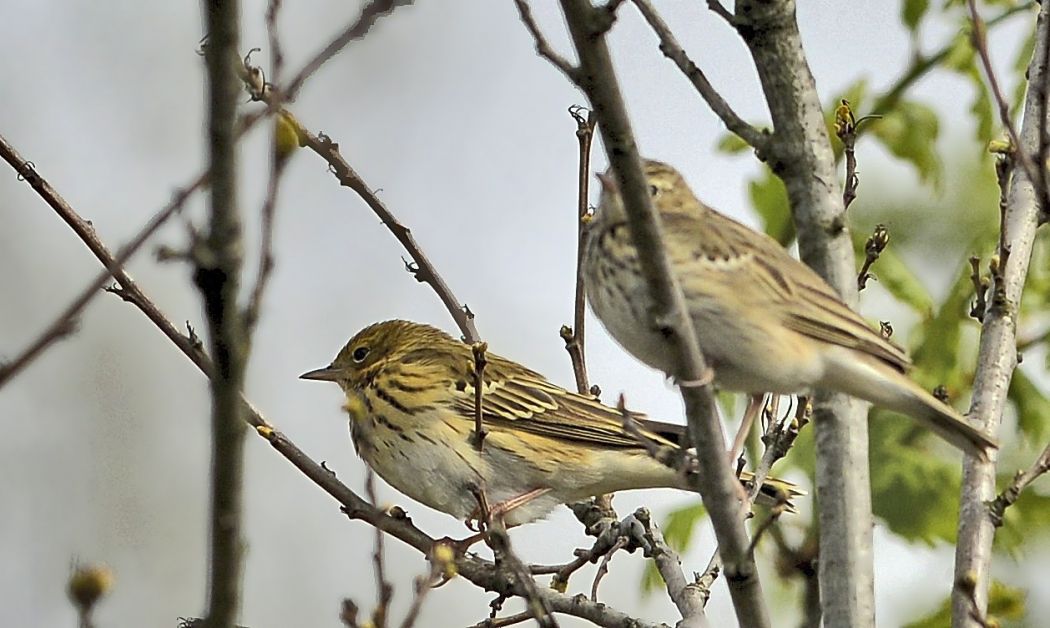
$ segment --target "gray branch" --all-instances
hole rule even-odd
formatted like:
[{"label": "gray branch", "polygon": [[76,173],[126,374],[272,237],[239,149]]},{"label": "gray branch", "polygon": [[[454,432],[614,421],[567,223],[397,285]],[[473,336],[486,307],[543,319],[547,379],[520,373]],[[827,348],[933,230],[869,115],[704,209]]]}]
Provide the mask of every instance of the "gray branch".
[{"label": "gray branch", "polygon": [[[1001,269],[996,275],[991,298],[982,325],[974,388],[969,415],[990,435],[999,430],[1012,374],[1017,365],[1016,336],[1017,316],[1031,255],[1040,210],[1036,187],[1028,177],[1022,162],[1013,164],[1012,180],[1008,192],[999,254]],[[986,463],[968,456],[964,463],[952,606],[952,628],[967,628],[978,625],[970,614],[975,604],[981,614],[987,609],[991,554],[995,527],[987,502],[995,498],[995,452]],[[1040,136],[1046,132],[1048,75],[1047,58],[1050,47],[1050,6],[1044,1],[1039,12],[1033,56],[1028,68],[1029,87],[1023,114],[1018,150],[1033,156],[1039,151]]]},{"label": "gray branch", "polygon": [[206,28],[209,38],[205,53],[207,73],[210,191],[208,232],[193,242],[191,254],[196,264],[194,277],[203,301],[215,365],[211,379],[212,453],[209,527],[210,539],[206,628],[227,628],[233,626],[240,607],[243,563],[243,496],[242,489],[246,427],[241,396],[249,350],[247,327],[238,303],[242,258],[242,233],[237,201],[236,132],[236,111],[240,85],[238,78],[239,3],[235,0],[210,0],[205,2]]},{"label": "gray branch", "polygon": [[708,509],[725,567],[726,579],[740,625],[758,628],[770,625],[754,558],[748,551],[749,541],[743,522],[738,482],[725,460],[725,440],[709,381],[711,374],[699,349],[694,329],[681,291],[664,250],[658,219],[652,207],[639,156],[604,36],[615,16],[603,7],[596,7],[588,0],[562,0],[562,6],[580,63],[578,84],[586,93],[597,116],[608,158],[617,178],[628,214],[630,229],[653,304],[652,319],[654,324],[677,339],[676,376],[686,408],[689,435],[696,450],[701,470],[694,477],[696,487]]},{"label": "gray branch", "polygon": [[[774,128],[766,154],[768,164],[785,183],[797,229],[801,258],[834,287],[849,306],[857,305],[856,269],[832,152],[815,83],[804,54],[792,0],[759,1],[743,0],[737,3],[734,23],[750,50],[764,90]],[[868,405],[844,395],[822,393],[814,398],[817,492],[820,503],[820,586],[825,625],[864,627],[874,625],[874,588],[872,546],[872,525],[866,411]]]}]

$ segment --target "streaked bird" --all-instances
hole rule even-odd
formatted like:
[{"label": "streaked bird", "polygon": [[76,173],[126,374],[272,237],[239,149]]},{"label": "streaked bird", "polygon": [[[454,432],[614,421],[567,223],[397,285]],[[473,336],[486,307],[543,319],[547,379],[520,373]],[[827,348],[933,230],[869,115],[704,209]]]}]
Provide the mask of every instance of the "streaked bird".
[{"label": "streaked bird", "polygon": [[[700,202],[678,172],[667,164],[647,159],[643,164],[652,200],[660,218],[666,250],[684,295],[704,356],[713,370],[716,385],[726,390],[759,393],[799,394],[814,389],[840,391],[912,417],[958,448],[983,458],[997,446],[995,441],[968,423],[963,417],[912,381],[906,374],[911,362],[903,350],[877,333],[814,271],[793,257],[773,239],[732,220]],[[668,337],[652,324],[649,290],[641,273],[622,198],[611,174],[601,175],[603,187],[597,212],[589,228],[584,270],[588,301],[607,330],[628,352],[649,365],[671,374],[674,354]]]}]

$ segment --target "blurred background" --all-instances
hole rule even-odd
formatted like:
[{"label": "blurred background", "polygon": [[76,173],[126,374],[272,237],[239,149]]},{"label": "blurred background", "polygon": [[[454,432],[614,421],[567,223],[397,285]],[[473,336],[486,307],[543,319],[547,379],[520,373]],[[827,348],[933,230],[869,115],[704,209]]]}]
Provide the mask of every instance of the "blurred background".
[{"label": "blurred background", "polygon": [[[572,371],[557,329],[572,319],[577,147],[569,106],[587,102],[554,68],[539,58],[511,3],[461,0],[401,8],[317,72],[291,108],[306,128],[332,136],[348,160],[414,234],[460,299],[468,303],[489,346],[572,388]],[[91,303],[75,335],[58,343],[0,392],[0,626],[73,626],[76,616],[63,591],[73,560],[107,562],[116,573],[116,587],[95,613],[98,626],[173,626],[177,617],[201,615],[205,590],[209,402],[205,380],[135,308],[104,294]],[[204,164],[201,17],[196,3],[7,1],[3,4],[0,130],[116,250]],[[277,219],[276,266],[254,342],[246,395],[279,428],[354,489],[363,488],[363,466],[351,448],[338,387],[297,380],[300,372],[326,365],[354,331],[378,319],[405,318],[456,329],[434,294],[405,272],[399,245],[353,193],[339,187],[317,156],[300,150],[284,178]],[[871,319],[892,320],[900,342],[925,350],[934,382],[950,380],[962,404],[977,324],[957,316],[952,354],[940,353],[928,326],[944,299],[964,307],[971,295],[956,280],[968,254],[987,251],[997,225],[996,188],[983,140],[998,133],[976,88],[971,58],[960,48],[948,61],[959,67],[931,71],[910,87],[896,115],[858,145],[860,196],[849,212],[861,242],[877,221],[889,224],[895,258],[863,294],[862,312]],[[342,516],[337,505],[258,438],[249,437],[246,484],[248,549],[241,623],[252,628],[338,625],[340,601],[349,596],[366,610],[373,604],[372,528]],[[656,39],[628,2],[610,38],[642,153],[677,165],[703,200],[752,226],[790,237],[775,225],[785,215],[777,188],[747,151],[735,155],[721,125],[678,70],[658,52]],[[959,40],[960,10],[936,6],[911,30],[894,4],[867,2],[800,3],[798,20],[826,111],[848,92],[859,116],[906,72],[917,51],[932,53]],[[42,201],[9,170],[0,176],[0,354],[14,357],[97,274],[100,265]],[[898,626],[935,612],[951,585],[954,525],[953,453],[928,445],[935,462],[909,497],[944,504],[910,534],[910,506],[879,514],[875,546],[878,625]],[[761,124],[768,114],[745,45],[703,2],[666,2],[658,5],[693,58],[743,117]],[[631,406],[664,420],[682,421],[680,397],[660,374],[629,358],[588,318],[589,374],[610,399],[623,390]],[[360,2],[287,3],[278,20],[289,71],[294,71],[358,14]],[[1028,595],[1028,617],[1050,613],[1050,587],[1042,570],[1050,554],[1035,522],[996,558],[995,577]],[[172,320],[204,328],[199,299],[184,263],[156,263],[149,245],[128,268]],[[642,556],[616,555],[600,597],[627,612],[672,624],[678,615],[664,593],[642,594]],[[561,562],[590,542],[567,510],[511,534],[527,562]],[[269,133],[257,129],[241,150],[249,273],[257,267],[258,214],[269,173]],[[489,596],[458,579],[428,598],[419,626],[466,626],[487,617]],[[991,51],[1011,95],[1019,77],[1015,62],[1035,20],[1028,10],[991,30]],[[400,618],[426,562],[417,552],[390,540],[387,555],[395,588],[394,617]],[[412,502],[380,483],[380,501],[400,504],[432,536],[464,536],[463,524]],[[644,503],[659,517],[696,503],[696,497],[668,490],[619,495],[615,502],[622,515]],[[766,586],[778,627],[797,623],[798,583],[776,581],[770,559]],[[1026,429],[1011,418],[1004,438],[1019,451],[1003,468],[1028,466],[1031,446],[1045,441],[1045,414]],[[1031,413],[1045,407],[1045,342],[1034,342],[1023,364]],[[533,12],[558,51],[572,55],[556,3],[536,0]],[[246,1],[241,48],[266,47],[264,2]],[[683,556],[686,571],[703,570],[713,549],[712,534],[702,519]],[[199,197],[155,239],[155,244],[185,245],[188,224],[203,216]],[[713,626],[731,624],[732,609],[721,581],[708,607]],[[804,498],[798,519],[781,523],[787,536],[803,537],[813,506]],[[807,462],[786,463],[777,473],[806,484]],[[594,567],[576,576],[569,592],[588,591]],[[1037,313],[1022,323],[1021,336],[1041,333]],[[875,491],[909,491],[908,481],[889,479]],[[600,146],[594,147],[594,170],[606,167]],[[990,18],[1012,3],[982,5]],[[268,68],[265,49],[252,60]],[[1048,493],[1045,477],[1031,490]],[[1050,512],[1041,500],[1030,513]]]}]

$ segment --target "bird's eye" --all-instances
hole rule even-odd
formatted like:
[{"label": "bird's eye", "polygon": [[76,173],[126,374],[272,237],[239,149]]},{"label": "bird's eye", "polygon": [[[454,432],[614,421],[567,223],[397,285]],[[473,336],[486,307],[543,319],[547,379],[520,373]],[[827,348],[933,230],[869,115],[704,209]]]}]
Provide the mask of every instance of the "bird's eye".
[{"label": "bird's eye", "polygon": [[650,195],[655,198],[659,193],[660,191],[658,187],[654,185],[650,185],[649,188]]},{"label": "bird's eye", "polygon": [[367,346],[361,346],[354,350],[352,357],[353,361],[358,363],[362,362],[367,356],[370,350]]}]

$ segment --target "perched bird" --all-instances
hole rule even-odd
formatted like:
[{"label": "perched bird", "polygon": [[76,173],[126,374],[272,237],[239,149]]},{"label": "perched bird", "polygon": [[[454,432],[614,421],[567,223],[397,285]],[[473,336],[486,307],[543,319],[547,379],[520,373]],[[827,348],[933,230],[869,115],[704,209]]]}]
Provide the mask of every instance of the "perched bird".
[{"label": "perched bird", "polygon": [[[491,511],[511,527],[543,517],[558,505],[623,490],[664,487],[689,489],[686,475],[655,460],[641,442],[624,430],[622,412],[599,403],[594,397],[570,392],[515,362],[487,352],[482,405],[485,436],[479,452],[475,438],[475,364],[472,347],[429,325],[393,319],[368,326],[353,336],[328,367],[302,374],[303,379],[333,381],[342,386],[350,419],[350,433],[357,452],[376,473],[397,490],[427,506],[465,520],[478,518],[478,491],[482,489]],[[653,444],[679,451],[676,441],[682,427],[643,420],[638,428]],[[760,496],[802,494],[789,483],[767,478]]]},{"label": "perched bird", "polygon": [[[713,371],[715,384],[723,389],[753,393],[798,394],[815,388],[842,392],[910,416],[957,447],[982,458],[997,446],[995,441],[969,424],[964,418],[916,384],[905,374],[911,363],[903,350],[877,333],[815,272],[792,256],[773,239],[724,216],[698,200],[680,174],[667,164],[647,159],[643,165],[653,203],[662,224],[665,249],[682,289],[703,355]],[[600,176],[603,188],[596,215],[590,223],[584,265],[587,296],[594,311],[611,335],[631,354],[651,366],[671,374],[674,353],[669,338],[652,324],[651,301],[628,226],[624,204],[611,173]]]}]

